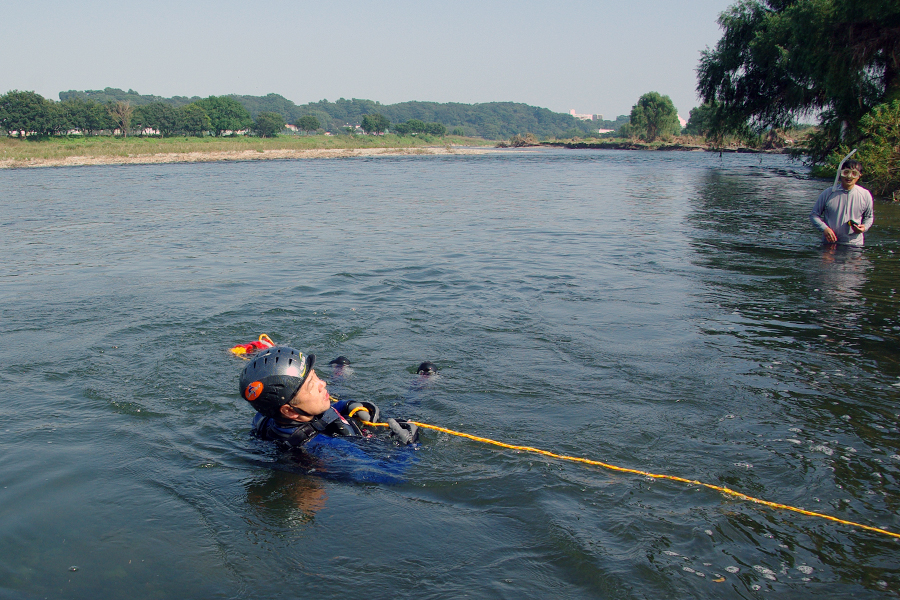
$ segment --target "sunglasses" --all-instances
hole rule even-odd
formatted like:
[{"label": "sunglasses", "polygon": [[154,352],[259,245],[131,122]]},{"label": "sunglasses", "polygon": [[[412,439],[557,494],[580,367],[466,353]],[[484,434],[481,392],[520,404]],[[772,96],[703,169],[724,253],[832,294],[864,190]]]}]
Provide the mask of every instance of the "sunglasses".
[{"label": "sunglasses", "polygon": [[843,169],[840,174],[841,177],[851,179],[860,177],[861,173],[857,169]]}]

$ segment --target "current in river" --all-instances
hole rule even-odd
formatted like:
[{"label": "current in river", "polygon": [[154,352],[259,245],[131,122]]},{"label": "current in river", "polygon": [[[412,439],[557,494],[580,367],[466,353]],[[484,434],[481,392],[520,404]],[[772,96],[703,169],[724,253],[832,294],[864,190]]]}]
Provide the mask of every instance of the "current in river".
[{"label": "current in river", "polygon": [[[354,455],[306,459],[250,436],[251,407],[237,395],[242,361],[227,349],[265,335],[318,356],[317,370],[337,396],[374,401],[383,413],[511,444],[727,487],[757,497],[900,533],[900,321],[898,317],[900,206],[879,201],[864,250],[824,248],[807,215],[818,193],[828,185],[785,156],[621,151],[514,150],[468,155],[0,170],[0,230],[5,250],[0,272],[0,598],[538,598],[877,598],[900,595],[900,539],[841,524],[746,502],[703,487],[613,471],[425,430],[417,447],[396,448],[384,434],[366,442],[371,464]],[[415,368],[423,359],[436,363],[438,375],[420,379]],[[352,364],[340,374],[327,363],[341,354]]]}]

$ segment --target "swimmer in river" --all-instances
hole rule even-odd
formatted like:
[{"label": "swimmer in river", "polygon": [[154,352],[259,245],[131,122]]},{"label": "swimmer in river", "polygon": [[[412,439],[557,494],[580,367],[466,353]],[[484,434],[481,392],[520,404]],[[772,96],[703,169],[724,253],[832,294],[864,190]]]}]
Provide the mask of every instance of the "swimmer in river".
[{"label": "swimmer in river", "polygon": [[428,361],[424,361],[418,366],[417,370],[417,374],[421,376],[422,375],[429,376],[437,373],[436,367],[433,363]]},{"label": "swimmer in river", "polygon": [[[323,380],[314,371],[315,355],[307,355],[289,346],[276,346],[262,351],[252,357],[241,373],[239,386],[241,395],[257,412],[252,423],[253,434],[262,439],[276,440],[292,447],[302,447],[315,438],[319,441],[337,438],[371,436],[364,428],[363,421],[376,422],[381,418],[378,408],[371,402],[341,400],[333,403]],[[405,421],[390,418],[385,420],[389,425],[391,438],[401,445],[414,444],[418,439],[418,426]],[[338,368],[344,368],[350,363],[344,356],[331,362]]]}]

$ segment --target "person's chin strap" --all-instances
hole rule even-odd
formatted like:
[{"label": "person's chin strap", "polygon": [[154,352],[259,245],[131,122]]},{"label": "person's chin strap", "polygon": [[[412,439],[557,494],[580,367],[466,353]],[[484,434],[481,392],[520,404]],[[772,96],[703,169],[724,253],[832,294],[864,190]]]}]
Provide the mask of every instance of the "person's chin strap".
[{"label": "person's chin strap", "polygon": [[311,414],[305,411],[298,407],[289,404],[286,406],[290,406],[294,411],[298,413],[302,416],[308,417],[312,419],[316,419],[316,415]]}]

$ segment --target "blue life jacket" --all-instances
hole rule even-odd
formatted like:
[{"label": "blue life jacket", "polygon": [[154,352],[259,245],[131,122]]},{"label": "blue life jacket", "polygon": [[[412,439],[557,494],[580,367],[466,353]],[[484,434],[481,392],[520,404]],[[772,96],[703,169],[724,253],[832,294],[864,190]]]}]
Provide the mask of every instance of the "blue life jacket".
[{"label": "blue life jacket", "polygon": [[414,448],[410,446],[398,448],[361,430],[354,420],[345,418],[341,413],[346,412],[349,401],[339,401],[318,417],[307,423],[293,422],[289,424],[280,423],[273,418],[257,413],[252,420],[252,433],[262,440],[273,440],[280,445],[301,451],[293,458],[301,463],[305,472],[333,479],[386,484],[398,484],[404,481],[403,474],[415,460]]},{"label": "blue life jacket", "polygon": [[252,432],[261,439],[279,441],[293,447],[302,446],[319,434],[335,437],[362,436],[362,433],[357,425],[351,421],[344,418],[333,405],[327,411],[308,422],[293,422],[289,424],[279,423],[276,419],[257,413],[252,422]]}]

